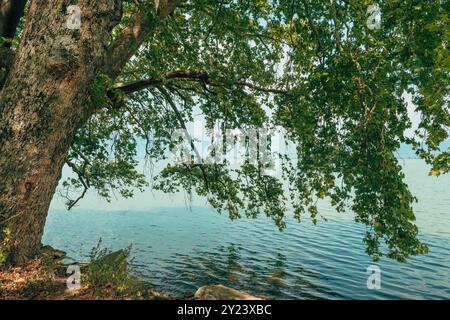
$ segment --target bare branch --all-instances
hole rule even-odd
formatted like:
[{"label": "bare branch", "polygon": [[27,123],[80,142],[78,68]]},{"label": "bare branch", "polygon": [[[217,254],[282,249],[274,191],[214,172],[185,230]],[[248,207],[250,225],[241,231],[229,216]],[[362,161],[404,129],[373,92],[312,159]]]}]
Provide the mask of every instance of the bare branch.
[{"label": "bare branch", "polygon": [[68,199],[68,210],[71,210],[80,200],[84,198],[89,188],[89,181],[85,182],[84,175],[77,167],[74,163],[68,160],[67,159],[66,163],[77,175],[79,180],[83,186],[83,190],[81,194],[78,198],[74,200]]},{"label": "bare branch", "polygon": [[[156,21],[155,21],[145,12],[139,12],[134,17],[130,23],[110,46],[106,59],[105,65],[102,72],[115,80],[127,63],[134,55],[145,40],[149,33],[151,33],[155,26]],[[161,20],[165,18],[173,12],[179,4],[181,4],[182,0],[155,0],[156,17]]]},{"label": "bare branch", "polygon": [[161,79],[155,79],[153,78],[140,80],[125,84],[116,84],[113,90],[118,90],[125,94],[130,94],[147,88],[156,87],[175,80],[180,80],[195,81],[199,82],[203,85],[208,85],[214,87],[229,87],[231,85],[246,87],[253,90],[261,92],[277,94],[289,94],[289,91],[272,88],[266,88],[244,81],[226,81],[226,83],[213,82],[212,80],[206,72],[200,71],[174,71],[166,73]]},{"label": "bare branch", "polygon": [[125,65],[135,53],[143,42],[145,38],[151,30],[152,28],[150,19],[147,14],[139,12],[119,36],[111,45],[108,51],[104,68],[103,67],[103,72],[111,78],[114,79],[118,76]]},{"label": "bare branch", "polygon": [[[246,87],[253,90],[261,92],[278,94],[282,94],[286,95],[289,94],[289,91],[280,89],[271,88],[267,88],[255,85],[251,83],[247,82],[235,82],[234,85]],[[212,84],[213,86],[216,84]]]},{"label": "bare branch", "polygon": [[148,88],[152,87],[156,87],[172,80],[186,80],[203,81],[207,81],[209,77],[205,72],[183,71],[175,71],[166,73],[161,79],[155,79],[153,78],[140,80],[125,84],[117,84],[114,86],[114,90],[119,90],[125,94],[129,94]]}]

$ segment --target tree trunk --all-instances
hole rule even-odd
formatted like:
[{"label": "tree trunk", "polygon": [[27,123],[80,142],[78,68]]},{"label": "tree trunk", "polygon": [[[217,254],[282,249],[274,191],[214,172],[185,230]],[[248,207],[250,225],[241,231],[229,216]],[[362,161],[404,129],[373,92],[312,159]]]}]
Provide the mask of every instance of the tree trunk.
[{"label": "tree trunk", "polygon": [[111,30],[119,22],[121,14],[120,1],[114,0],[79,0],[77,4],[81,10],[81,28],[74,30],[67,25],[67,8],[74,2],[69,0],[42,1],[31,0],[27,20],[15,58],[14,62],[0,95],[0,231],[7,227],[12,234],[12,244],[8,261],[13,264],[20,264],[35,256],[40,251],[41,239],[49,206],[61,175],[62,168],[76,130],[85,122],[92,112],[90,97],[90,90],[97,74],[102,67],[110,42]]}]

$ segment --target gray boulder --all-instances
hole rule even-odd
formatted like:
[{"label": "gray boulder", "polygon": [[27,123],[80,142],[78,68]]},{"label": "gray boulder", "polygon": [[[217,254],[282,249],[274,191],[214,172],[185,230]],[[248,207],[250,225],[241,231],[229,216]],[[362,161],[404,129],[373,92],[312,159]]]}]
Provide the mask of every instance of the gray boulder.
[{"label": "gray boulder", "polygon": [[198,289],[194,295],[194,299],[199,300],[263,300],[262,298],[248,294],[248,293],[240,291],[221,285],[213,285],[209,286],[204,286]]}]

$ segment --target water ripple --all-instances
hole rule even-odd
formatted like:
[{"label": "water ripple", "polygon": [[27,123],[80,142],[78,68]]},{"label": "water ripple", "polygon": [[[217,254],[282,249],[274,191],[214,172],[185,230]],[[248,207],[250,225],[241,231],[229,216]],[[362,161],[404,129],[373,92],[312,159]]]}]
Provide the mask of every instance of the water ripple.
[{"label": "water ripple", "polygon": [[66,250],[71,257],[78,259],[86,259],[90,249],[95,246],[100,236],[106,246],[117,249],[133,244],[133,256],[132,267],[139,276],[152,283],[158,289],[182,295],[203,285],[219,283],[276,299],[377,299],[412,298],[449,299],[450,238],[437,235],[424,235],[423,239],[430,245],[430,254],[411,258],[407,265],[385,259],[378,263],[382,271],[382,289],[375,291],[366,288],[366,267],[374,263],[365,255],[362,240],[363,228],[349,220],[332,219],[314,226],[308,221],[301,222],[288,221],[288,230],[280,233],[269,219],[246,219],[231,223],[227,217],[214,214],[208,209],[199,207],[188,213],[183,208],[148,212],[96,212],[77,210],[70,214],[52,211],[48,219],[44,240],[48,244]]}]

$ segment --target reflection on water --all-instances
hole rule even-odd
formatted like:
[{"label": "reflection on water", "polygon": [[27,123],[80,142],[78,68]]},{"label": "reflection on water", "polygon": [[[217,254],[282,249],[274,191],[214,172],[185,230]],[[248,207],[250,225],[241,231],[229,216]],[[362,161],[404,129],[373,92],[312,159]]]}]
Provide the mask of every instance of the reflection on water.
[{"label": "reflection on water", "polygon": [[100,236],[105,244],[116,250],[133,243],[133,269],[143,278],[151,282],[158,289],[183,296],[186,292],[194,292],[198,287],[209,284],[222,284],[252,293],[278,299],[342,299],[365,298],[383,299],[396,298],[450,298],[450,273],[448,267],[450,263],[450,238],[430,235],[423,237],[431,251],[427,256],[414,257],[405,265],[385,258],[378,264],[382,271],[382,289],[378,291],[366,289],[366,268],[373,263],[365,254],[362,240],[364,229],[350,221],[332,220],[315,226],[306,220],[300,224],[289,220],[287,230],[280,233],[270,220],[264,218],[232,222],[207,208],[197,207],[191,211],[181,208],[160,209],[149,212],[92,212],[80,210],[69,214],[61,211],[53,211],[49,216],[44,239],[46,243],[65,250],[75,259],[85,259],[90,248],[96,245]]},{"label": "reflection on water", "polygon": [[[263,296],[270,297],[291,297],[282,292],[296,291],[301,292],[301,287],[310,287],[318,294],[338,295],[327,289],[307,280],[308,277],[316,277],[320,275],[301,268],[294,269],[290,275],[286,267],[286,256],[279,253],[272,259],[267,258],[257,259],[255,252],[252,257],[247,257],[247,253],[239,246],[232,244],[226,247],[222,246],[216,248],[214,252],[196,251],[192,254],[188,255],[183,254],[171,257],[162,263],[167,267],[161,272],[158,286],[171,285],[166,288],[172,292],[179,292],[181,287],[188,287],[187,292],[195,291],[201,284],[221,284],[242,290],[251,290]],[[302,298],[314,298],[314,295],[302,295]]]}]

